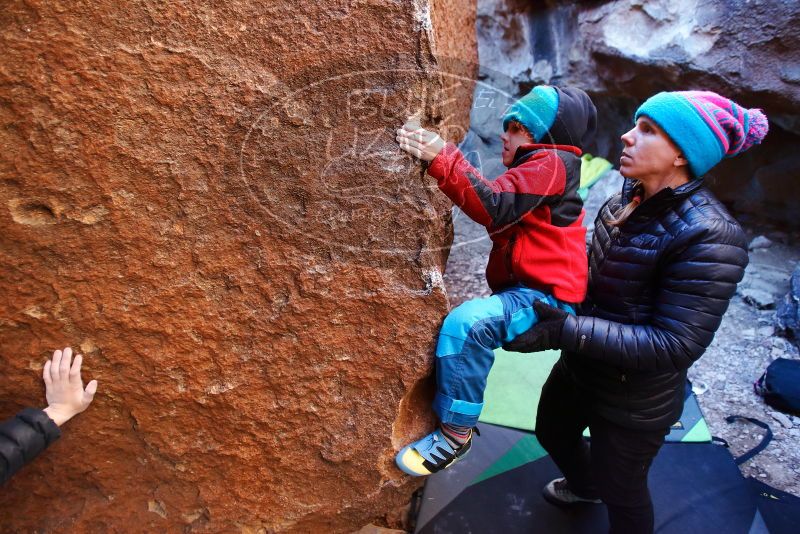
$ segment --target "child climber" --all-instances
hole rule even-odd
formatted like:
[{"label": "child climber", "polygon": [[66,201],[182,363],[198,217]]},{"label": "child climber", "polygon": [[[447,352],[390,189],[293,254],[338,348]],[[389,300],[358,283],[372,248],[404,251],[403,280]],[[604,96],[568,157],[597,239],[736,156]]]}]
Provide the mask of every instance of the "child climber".
[{"label": "child climber", "polygon": [[596,109],[588,96],[580,89],[537,86],[530,93],[514,103],[503,117],[502,160],[508,171],[493,181],[487,181],[466,160],[457,147],[444,141],[435,133],[409,123],[397,132],[397,140],[403,150],[429,163],[428,174],[437,179],[440,189],[471,218],[486,227],[493,242],[485,275],[493,296],[470,300],[455,308],[445,319],[440,332],[435,358],[437,389],[433,408],[440,421],[439,427],[429,435],[402,448],[396,458],[397,465],[409,475],[424,476],[439,471],[465,455],[471,447],[472,434],[483,406],[483,395],[488,374],[494,359],[494,350],[527,330],[537,321],[532,304],[539,299],[574,314],[573,306],[584,299],[587,282],[587,264],[582,202],[578,194],[582,146],[592,138],[596,125]]}]

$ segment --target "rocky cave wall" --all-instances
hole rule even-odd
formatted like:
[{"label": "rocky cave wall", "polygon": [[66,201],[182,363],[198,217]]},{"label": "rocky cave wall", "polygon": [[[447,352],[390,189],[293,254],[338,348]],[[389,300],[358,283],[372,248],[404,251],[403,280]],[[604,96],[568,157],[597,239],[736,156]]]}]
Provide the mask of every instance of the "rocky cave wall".
[{"label": "rocky cave wall", "polygon": [[622,146],[619,136],[630,128],[633,112],[643,100],[661,90],[707,89],[719,92],[746,106],[763,108],[770,120],[770,132],[765,143],[734,159],[722,163],[710,173],[707,179],[718,196],[736,210],[739,216],[772,219],[792,227],[800,227],[796,214],[800,206],[800,195],[793,182],[800,171],[800,157],[795,148],[800,142],[800,14],[796,3],[773,0],[756,2],[681,0],[677,1],[643,0],[524,2],[520,0],[479,0],[477,26],[481,67],[469,137],[464,148],[474,152],[473,159],[481,158],[488,175],[503,171],[497,160],[500,109],[491,111],[480,105],[480,91],[514,97],[541,83],[572,84],[587,90],[598,106],[601,132],[590,152],[609,158],[616,166]]},{"label": "rocky cave wall", "polygon": [[[393,131],[411,113],[458,138],[466,130],[475,65],[474,2],[467,0],[383,0],[315,2],[119,3],[41,2],[7,2],[0,14],[0,120],[0,362],[0,415],[7,418],[25,405],[44,406],[41,366],[53,348],[71,345],[85,355],[84,380],[99,379],[99,392],[91,408],[65,426],[63,437],[6,485],[0,497],[0,523],[7,532],[347,532],[371,521],[397,526],[416,482],[402,475],[393,465],[394,450],[430,425],[428,376],[436,333],[448,306],[441,277],[452,233],[448,203],[417,163],[399,153]],[[446,70],[458,71],[458,83],[447,82]]]}]

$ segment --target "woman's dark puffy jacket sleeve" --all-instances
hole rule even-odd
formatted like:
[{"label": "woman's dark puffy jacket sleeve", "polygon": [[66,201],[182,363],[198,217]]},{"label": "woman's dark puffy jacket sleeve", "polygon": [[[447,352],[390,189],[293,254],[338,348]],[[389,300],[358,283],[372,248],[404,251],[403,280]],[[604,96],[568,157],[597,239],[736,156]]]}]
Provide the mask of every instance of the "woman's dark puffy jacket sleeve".
[{"label": "woman's dark puffy jacket sleeve", "polygon": [[699,358],[710,344],[739,282],[743,277],[748,260],[746,239],[740,227],[725,219],[707,219],[684,230],[672,240],[660,264],[652,318],[646,325],[628,325],[588,316],[582,316],[566,321],[562,335],[562,348],[620,368],[644,370],[684,371]]},{"label": "woman's dark puffy jacket sleeve", "polygon": [[29,462],[60,436],[60,430],[44,411],[32,408],[25,408],[14,417],[0,423],[0,484],[4,483],[25,464]]}]

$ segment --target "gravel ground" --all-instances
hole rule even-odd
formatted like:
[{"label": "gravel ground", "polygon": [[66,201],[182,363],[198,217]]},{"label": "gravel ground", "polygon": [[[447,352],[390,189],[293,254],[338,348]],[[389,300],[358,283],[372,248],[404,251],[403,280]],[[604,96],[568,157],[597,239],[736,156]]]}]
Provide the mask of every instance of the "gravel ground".
[{"label": "gravel ground", "polygon": [[[800,417],[785,415],[770,408],[753,391],[752,385],[771,361],[778,357],[799,359],[798,350],[792,343],[774,334],[774,306],[789,289],[789,276],[800,258],[800,234],[787,234],[775,228],[750,225],[747,229],[749,237],[765,236],[772,242],[766,247],[750,251],[750,264],[712,345],[689,372],[702,409],[712,434],[727,440],[734,457],[757,445],[763,433],[762,429],[747,423],[725,423],[725,417],[734,414],[757,418],[769,424],[775,437],[765,451],[740,467],[744,475],[755,477],[781,490],[800,495]],[[454,213],[455,238],[444,278],[452,307],[466,300],[491,294],[484,279],[484,271],[491,244],[484,229],[456,209]],[[605,195],[606,191],[598,189],[598,194]]]}]

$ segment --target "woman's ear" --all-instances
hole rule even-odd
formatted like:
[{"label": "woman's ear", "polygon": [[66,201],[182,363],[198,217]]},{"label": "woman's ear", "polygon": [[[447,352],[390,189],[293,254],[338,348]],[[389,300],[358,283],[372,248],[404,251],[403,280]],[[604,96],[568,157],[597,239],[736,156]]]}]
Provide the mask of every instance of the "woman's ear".
[{"label": "woman's ear", "polygon": [[682,153],[678,153],[675,158],[674,163],[673,161],[673,166],[678,167],[687,166],[688,164],[688,160],[684,157]]}]

